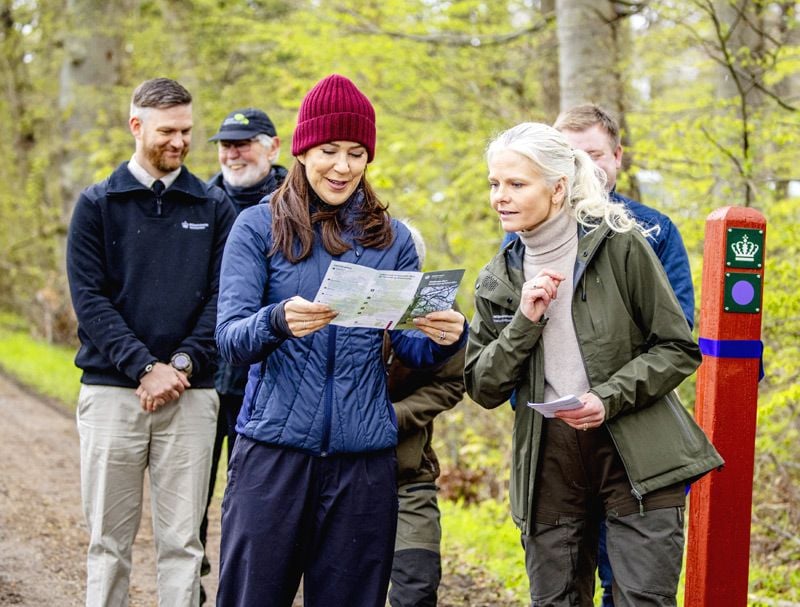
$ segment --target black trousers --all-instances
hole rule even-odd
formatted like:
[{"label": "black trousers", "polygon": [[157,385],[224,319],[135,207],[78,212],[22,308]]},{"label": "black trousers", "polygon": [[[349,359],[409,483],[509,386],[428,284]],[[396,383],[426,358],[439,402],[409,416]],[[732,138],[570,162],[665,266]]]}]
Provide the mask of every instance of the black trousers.
[{"label": "black trousers", "polygon": [[222,529],[218,607],[287,607],[291,606],[302,576],[304,583],[304,604],[308,607],[384,607],[390,577],[397,520],[396,458],[393,450],[319,457],[286,448],[274,447],[239,436],[229,467],[228,484],[222,506]]}]

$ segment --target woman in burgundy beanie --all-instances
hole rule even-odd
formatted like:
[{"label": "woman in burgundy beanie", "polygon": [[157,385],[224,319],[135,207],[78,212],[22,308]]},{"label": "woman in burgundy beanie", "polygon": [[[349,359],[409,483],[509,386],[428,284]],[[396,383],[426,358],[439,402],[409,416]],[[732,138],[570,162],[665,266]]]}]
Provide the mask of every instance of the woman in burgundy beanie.
[{"label": "woman in burgundy beanie", "polygon": [[[223,503],[218,607],[243,606],[290,607],[303,577],[306,607],[384,607],[391,569],[398,509],[395,454],[397,425],[393,407],[388,398],[382,354],[383,330],[336,323],[337,311],[313,301],[330,262],[336,260],[384,270],[420,270],[420,264],[410,230],[391,216],[366,179],[366,169],[375,152],[375,110],[367,97],[349,79],[334,74],[318,82],[302,100],[291,148],[296,160],[282,186],[265,202],[240,213],[227,241],[221,271],[216,338],[221,355],[233,364],[250,365],[248,384],[236,428],[239,435],[229,464],[228,483]],[[415,319],[417,330],[390,332],[394,352],[412,369],[438,365],[458,351],[466,340],[466,323],[462,314],[449,309]]]},{"label": "woman in burgundy beanie", "polygon": [[322,80],[310,90],[302,102],[298,114],[298,123],[292,139],[292,154],[296,156],[321,143],[343,139],[351,139],[363,145],[367,152],[369,163],[374,159],[376,134],[375,111],[369,100],[350,80],[336,73]]}]

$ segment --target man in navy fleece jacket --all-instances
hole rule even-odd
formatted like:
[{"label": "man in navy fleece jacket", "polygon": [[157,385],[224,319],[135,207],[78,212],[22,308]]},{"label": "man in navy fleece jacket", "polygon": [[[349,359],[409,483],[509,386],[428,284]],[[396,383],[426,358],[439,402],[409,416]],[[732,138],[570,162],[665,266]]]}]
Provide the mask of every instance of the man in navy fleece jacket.
[{"label": "man in navy fleece jacket", "polygon": [[135,154],[104,180],[84,190],[77,201],[68,234],[67,270],[81,345],[75,363],[83,370],[77,414],[81,453],[81,494],[89,535],[86,605],[127,605],[132,545],[140,522],[144,471],[149,467],[160,605],[195,607],[199,600],[199,572],[203,549],[197,534],[205,505],[218,405],[213,379],[216,356],[214,337],[220,264],[225,240],[235,217],[232,204],[219,188],[209,188],[182,165],[191,143],[192,109],[190,92],[174,80],[159,78],[143,82],[133,93],[129,123],[135,142]]}]

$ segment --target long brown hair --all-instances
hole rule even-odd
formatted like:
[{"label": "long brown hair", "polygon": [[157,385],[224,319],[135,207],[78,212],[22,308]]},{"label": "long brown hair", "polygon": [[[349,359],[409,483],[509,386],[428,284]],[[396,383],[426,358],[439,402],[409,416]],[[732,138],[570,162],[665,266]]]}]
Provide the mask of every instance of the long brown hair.
[{"label": "long brown hair", "polygon": [[381,202],[364,175],[354,196],[363,195],[363,201],[355,210],[349,202],[339,206],[331,206],[318,199],[307,179],[304,166],[296,160],[282,185],[271,198],[273,244],[270,253],[281,252],[292,264],[302,260],[311,254],[315,233],[315,224],[320,224],[322,244],[331,255],[339,255],[349,250],[350,246],[341,236],[346,227],[352,227],[357,242],[363,246],[381,249],[389,247],[394,239],[387,205]]}]

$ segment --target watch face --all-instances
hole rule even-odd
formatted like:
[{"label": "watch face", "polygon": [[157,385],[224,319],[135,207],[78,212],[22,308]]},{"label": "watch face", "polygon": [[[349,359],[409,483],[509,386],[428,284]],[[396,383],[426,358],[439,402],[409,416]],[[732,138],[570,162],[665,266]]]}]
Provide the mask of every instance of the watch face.
[{"label": "watch face", "polygon": [[187,354],[179,354],[174,357],[172,362],[175,367],[180,370],[186,369],[192,364]]}]

